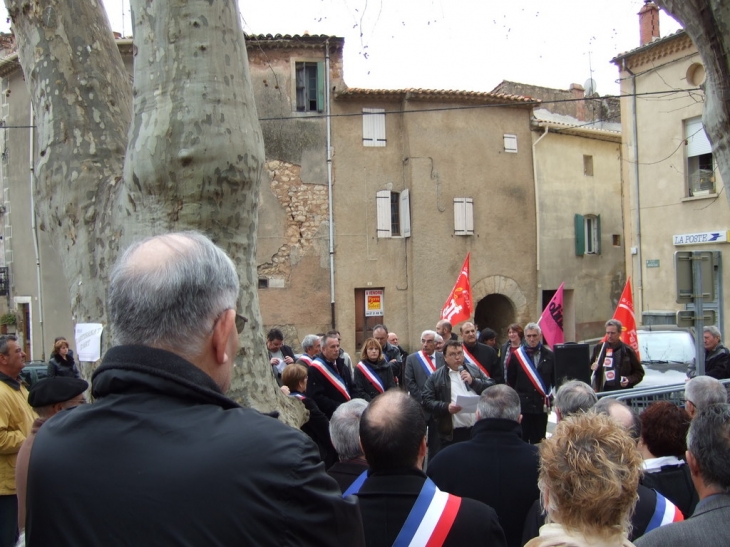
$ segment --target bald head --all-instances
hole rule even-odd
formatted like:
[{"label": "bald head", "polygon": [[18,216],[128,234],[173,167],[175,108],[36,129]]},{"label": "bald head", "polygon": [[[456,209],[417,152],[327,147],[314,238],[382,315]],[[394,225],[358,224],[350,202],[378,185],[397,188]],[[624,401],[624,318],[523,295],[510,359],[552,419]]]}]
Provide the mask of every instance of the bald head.
[{"label": "bald head", "polygon": [[622,401],[606,397],[603,397],[597,402],[592,409],[595,413],[607,415],[622,426],[629,434],[633,439],[638,441],[641,435],[641,424],[637,413],[630,407]]},{"label": "bald head", "polygon": [[148,238],[134,244],[123,253],[111,271],[108,296],[109,319],[118,345],[140,344],[169,350],[187,357],[197,355],[202,349],[203,341],[211,331],[218,316],[227,309],[235,309],[239,290],[239,282],[235,267],[229,257],[208,238],[198,232],[180,232]]},{"label": "bald head", "polygon": [[389,390],[374,399],[363,413],[360,422],[360,442],[371,470],[378,471],[390,469],[419,467],[422,460],[422,446],[425,447],[426,422],[422,409],[416,401],[401,390]]}]

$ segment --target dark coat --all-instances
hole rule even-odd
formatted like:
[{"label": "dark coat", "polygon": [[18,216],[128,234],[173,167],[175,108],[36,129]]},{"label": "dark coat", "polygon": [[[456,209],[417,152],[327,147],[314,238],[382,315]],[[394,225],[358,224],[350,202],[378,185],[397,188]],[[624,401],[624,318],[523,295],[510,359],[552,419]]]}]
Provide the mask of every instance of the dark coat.
[{"label": "dark coat", "polygon": [[27,543],[29,547],[53,545],[61,547],[103,545],[107,547],[142,545],[169,546],[312,545],[363,545],[361,523],[356,504],[342,498],[334,480],[327,476],[314,443],[305,434],[255,410],[243,408],[223,395],[210,376],[174,353],[142,346],[118,346],[110,349],[93,378],[93,393],[97,402],[58,414],[44,424],[36,436],[30,460],[27,512]]},{"label": "dark coat", "polygon": [[[406,360],[404,377],[405,387],[411,396],[420,403],[422,402],[422,391],[427,379],[430,376],[423,367],[416,352],[408,356]],[[430,357],[437,369],[445,364],[442,353],[438,352],[433,352],[435,353]]]},{"label": "dark coat", "polygon": [[[372,473],[365,481],[358,494],[367,547],[391,547],[401,530],[421,490],[426,477],[421,471],[415,469],[394,471],[393,473]],[[463,498],[454,522],[444,542],[442,547],[459,547],[468,546],[501,547],[506,546],[503,532],[499,525],[497,516],[493,509],[475,500]]]},{"label": "dark coat", "polygon": [[663,495],[675,504],[686,517],[692,515],[699,501],[699,498],[693,483],[688,464],[670,465],[662,466],[659,472],[645,472],[642,477],[641,482],[644,486],[655,490]]},{"label": "dark coat", "polygon": [[503,369],[505,376],[505,382],[507,382],[507,370],[509,362],[510,354],[510,340],[503,344],[500,348],[499,356],[501,365]]},{"label": "dark coat", "polygon": [[64,360],[61,356],[56,354],[52,355],[47,368],[47,373],[49,377],[59,376],[60,377],[80,378],[80,376],[74,360],[73,355],[69,352]]},{"label": "dark coat", "polygon": [[720,380],[730,378],[730,351],[726,347],[719,343],[712,352],[705,351],[705,374]]},{"label": "dark coat", "polygon": [[482,419],[475,424],[470,441],[450,445],[441,450],[428,465],[427,474],[441,490],[455,495],[480,501],[493,508],[497,514],[509,547],[522,547],[522,536],[525,519],[532,504],[539,497],[538,480],[539,459],[537,446],[524,442],[520,425],[516,421],[500,419]]},{"label": "dark coat", "polygon": [[[599,365],[595,375],[595,385],[593,386],[596,392],[605,391],[609,391],[632,388],[636,385],[640,383],[644,376],[645,372],[634,350],[628,345],[619,340],[617,347],[613,348],[614,360],[614,367],[617,377],[615,382],[605,382],[605,367],[603,366],[606,351],[603,343],[597,344],[594,348],[591,360],[591,364],[597,361]],[[620,377],[626,377],[629,383],[625,388],[620,385]],[[618,353],[619,366],[616,368],[616,354]]]},{"label": "dark coat", "polygon": [[367,461],[361,460],[350,460],[348,461],[339,461],[327,470],[327,474],[336,480],[343,494],[361,474],[368,469]]},{"label": "dark coat", "polygon": [[[385,359],[390,365],[392,369],[394,377],[398,380],[399,385],[402,384],[403,378],[404,358],[398,346],[394,346],[387,342],[386,343],[383,352]],[[353,369],[355,365],[353,362]]]},{"label": "dark coat", "polygon": [[292,392],[291,396],[299,398],[309,412],[309,420],[301,426],[301,430],[305,433],[317,444],[319,451],[321,460],[325,463],[325,468],[330,468],[338,459],[336,451],[331,441],[329,430],[329,421],[313,400],[297,392]]},{"label": "dark coat", "polygon": [[[319,408],[329,420],[338,406],[348,400],[315,366],[308,367],[308,378],[306,396],[312,398]],[[354,385],[349,374],[344,364],[336,363],[328,363],[321,353],[316,356],[326,363],[330,370],[335,372],[343,381],[351,398],[356,398],[361,395],[355,384]]]},{"label": "dark coat", "polygon": [[[452,414],[449,413],[448,408],[451,401],[451,383],[448,365],[439,368],[429,377],[424,386],[423,393],[423,408],[434,417],[441,439],[451,440],[453,436],[453,425]],[[474,365],[463,363],[465,367],[473,378],[473,382],[467,389],[479,395],[487,388],[495,384],[494,380],[488,378]]]},{"label": "dark coat", "polygon": [[[291,347],[287,345],[282,345],[280,349],[283,357],[291,357],[294,363],[296,362],[296,358],[293,351]],[[281,374],[272,364],[272,372],[277,381],[277,382],[280,387],[282,384],[281,378]],[[268,351],[269,361],[273,357],[271,351]]]},{"label": "dark coat", "polygon": [[493,348],[485,344],[478,343],[473,347],[468,347],[464,344],[464,349],[469,351],[474,357],[487,371],[489,375],[496,383],[501,384],[505,383],[504,372],[497,353]]},{"label": "dark coat", "polygon": [[[394,376],[392,367],[383,359],[374,365],[368,361],[363,364],[368,367],[370,371],[376,374],[381,381],[386,391],[397,386]],[[354,377],[357,390],[363,399],[370,401],[375,397],[381,393],[360,369],[359,364],[354,366]]]},{"label": "dark coat", "polygon": [[[543,395],[535,388],[527,374],[523,369],[516,354],[513,354],[509,362],[507,372],[507,382],[512,388],[516,390],[520,398],[521,408],[522,414],[541,414],[545,413],[544,406],[545,403]],[[555,359],[552,351],[543,345],[540,350],[540,355],[537,367],[537,371],[547,389],[547,393],[550,393],[550,389],[554,384],[554,373]]]}]

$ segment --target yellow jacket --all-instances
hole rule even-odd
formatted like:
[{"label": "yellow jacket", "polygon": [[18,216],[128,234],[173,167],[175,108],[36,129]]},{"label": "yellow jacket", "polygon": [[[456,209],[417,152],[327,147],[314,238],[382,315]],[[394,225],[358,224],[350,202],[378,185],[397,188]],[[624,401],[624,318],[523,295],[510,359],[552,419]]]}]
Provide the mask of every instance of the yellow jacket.
[{"label": "yellow jacket", "polygon": [[37,416],[28,403],[28,392],[25,387],[21,385],[19,390],[15,390],[5,382],[0,381],[0,495],[12,495],[16,494],[15,469],[17,454],[22,444],[30,432],[34,421]]}]

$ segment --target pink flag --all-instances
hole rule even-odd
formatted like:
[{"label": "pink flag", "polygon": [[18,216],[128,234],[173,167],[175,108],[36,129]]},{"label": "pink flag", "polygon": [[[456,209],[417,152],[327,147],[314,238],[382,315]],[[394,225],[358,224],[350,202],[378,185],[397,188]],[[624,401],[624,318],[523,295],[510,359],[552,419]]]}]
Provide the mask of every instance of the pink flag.
[{"label": "pink flag", "polygon": [[564,283],[562,283],[540,317],[539,323],[546,342],[551,348],[556,344],[560,344],[564,343],[563,317],[563,301]]}]

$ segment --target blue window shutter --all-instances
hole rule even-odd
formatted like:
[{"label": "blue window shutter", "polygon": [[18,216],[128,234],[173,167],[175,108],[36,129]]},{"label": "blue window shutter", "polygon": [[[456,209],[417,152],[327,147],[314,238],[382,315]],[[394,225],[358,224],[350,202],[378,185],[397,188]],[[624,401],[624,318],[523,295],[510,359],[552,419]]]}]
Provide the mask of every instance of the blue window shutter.
[{"label": "blue window shutter", "polygon": [[575,226],[575,252],[576,256],[583,256],[585,253],[585,236],[584,217],[579,214],[575,214],[574,220]]},{"label": "blue window shutter", "polygon": [[321,62],[317,62],[317,109],[319,112],[323,112],[325,108],[325,63]]}]

